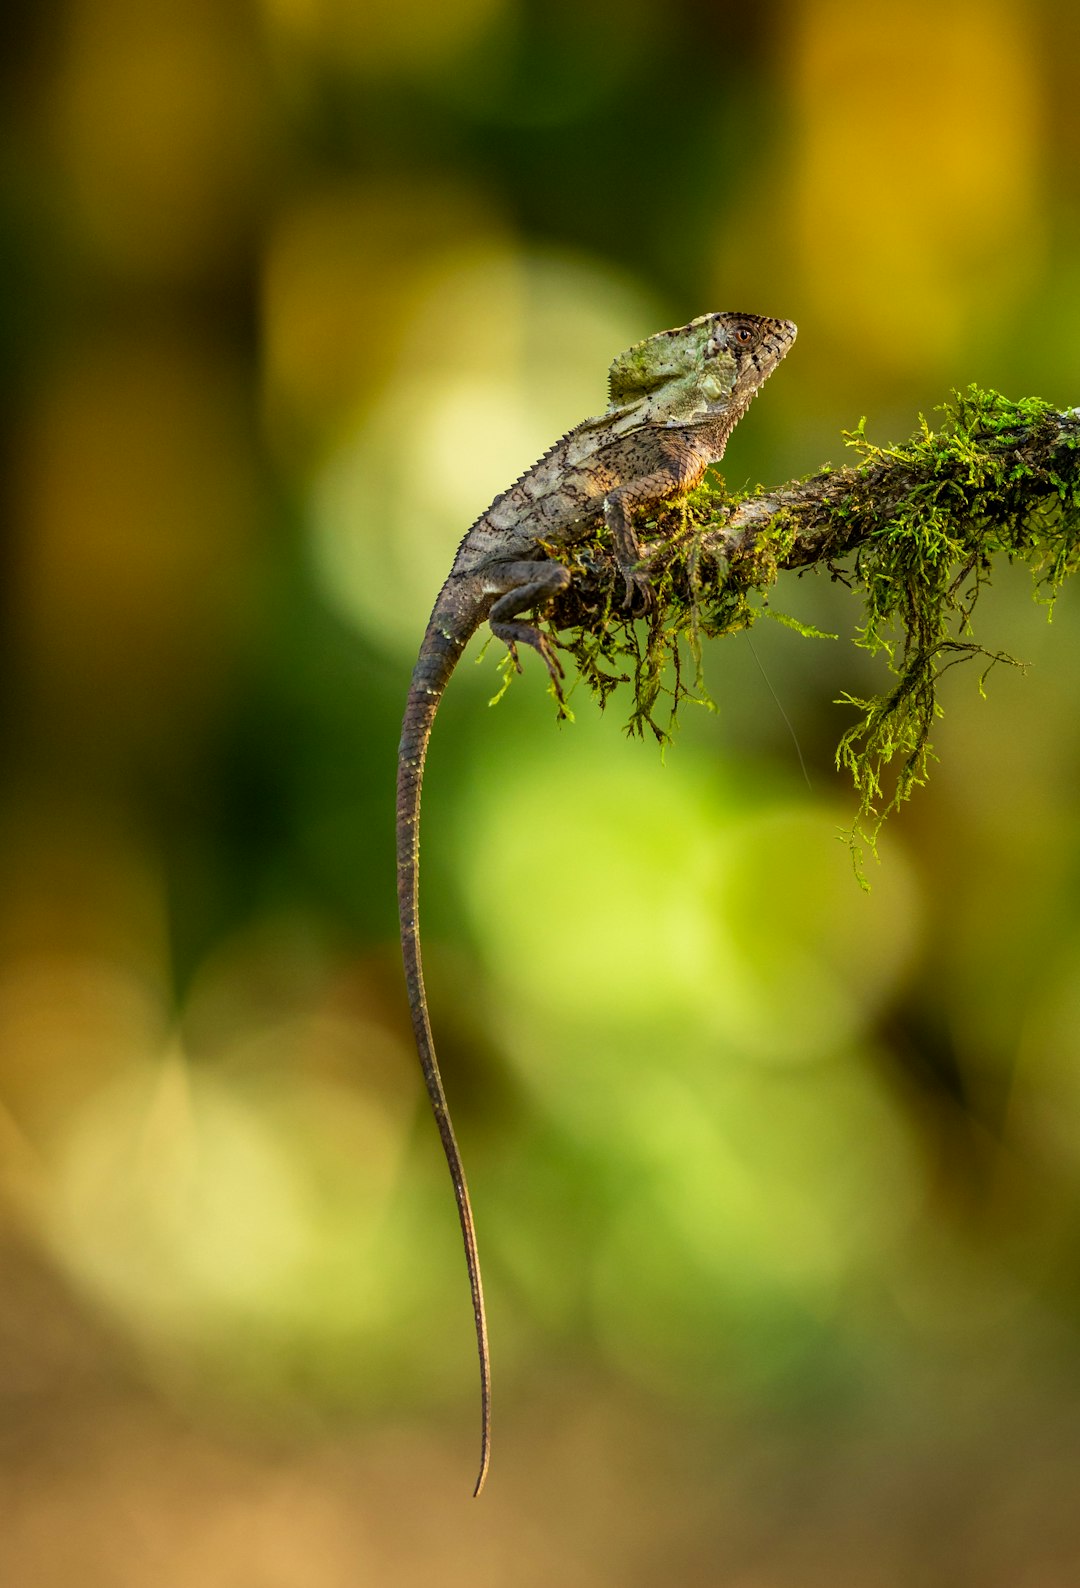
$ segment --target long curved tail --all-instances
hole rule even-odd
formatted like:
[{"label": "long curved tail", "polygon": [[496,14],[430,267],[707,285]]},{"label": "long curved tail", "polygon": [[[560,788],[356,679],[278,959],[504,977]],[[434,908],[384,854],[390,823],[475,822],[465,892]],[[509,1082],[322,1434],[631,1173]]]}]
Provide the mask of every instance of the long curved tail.
[{"label": "long curved tail", "polygon": [[466,623],[440,599],[429,623],[410,685],[399,748],[396,814],[398,898],[401,941],[409,1001],[420,1064],[454,1188],[470,1284],[479,1363],[482,1425],[480,1466],[473,1497],[482,1491],[490,1460],[491,1424],[491,1384],[490,1361],[480,1264],[471,1204],[460,1151],[455,1136],[432,1037],[422,967],[418,919],[419,822],[424,764],[434,719],[446,686],[476,623]]}]

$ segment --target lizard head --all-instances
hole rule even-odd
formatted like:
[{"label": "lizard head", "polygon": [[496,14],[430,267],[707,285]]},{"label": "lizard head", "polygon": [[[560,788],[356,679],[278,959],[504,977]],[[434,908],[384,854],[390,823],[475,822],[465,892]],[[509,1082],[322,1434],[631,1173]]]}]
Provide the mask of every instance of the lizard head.
[{"label": "lizard head", "polygon": [[729,432],[745,412],[750,402],[794,342],[797,329],[792,322],[745,313],[723,312],[701,316],[682,327],[659,333],[634,345],[614,361],[609,372],[610,407],[632,409],[641,422],[679,424],[722,415],[730,421],[726,427]]}]

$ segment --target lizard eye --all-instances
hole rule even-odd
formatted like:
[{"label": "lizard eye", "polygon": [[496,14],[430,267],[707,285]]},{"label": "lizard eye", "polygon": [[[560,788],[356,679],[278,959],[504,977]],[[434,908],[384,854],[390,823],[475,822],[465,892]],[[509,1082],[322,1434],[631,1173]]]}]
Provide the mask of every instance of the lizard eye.
[{"label": "lizard eye", "polygon": [[752,340],[752,333],[748,327],[744,326],[738,326],[735,331],[735,340],[742,346],[748,346]]}]

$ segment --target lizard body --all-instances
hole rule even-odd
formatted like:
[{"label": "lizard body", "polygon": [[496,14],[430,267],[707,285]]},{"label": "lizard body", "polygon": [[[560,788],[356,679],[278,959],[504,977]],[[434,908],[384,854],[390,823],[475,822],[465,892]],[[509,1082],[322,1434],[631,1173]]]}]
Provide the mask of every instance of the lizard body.
[{"label": "lizard body", "polygon": [[542,546],[569,544],[602,517],[611,533],[629,607],[636,597],[648,608],[654,598],[646,575],[636,566],[641,555],[632,525],[632,512],[685,494],[700,482],[708,466],[722,458],[729,435],[758,390],[794,342],[796,327],[790,322],[739,313],[717,313],[647,339],[616,358],[609,372],[610,407],[567,433],[481,515],[464,536],[430,618],[410,683],[398,757],[396,828],[400,930],[410,1008],[421,1067],[453,1183],[468,1268],[480,1369],[482,1428],[481,1465],[474,1493],[481,1493],[490,1458],[490,1364],[480,1266],[470,1199],[433,1043],[423,978],[418,925],[418,830],[423,769],[433,723],[443,692],[470,637],[486,620],[520,667],[517,645],[527,644],[541,655],[560,699],[562,668],[546,635],[519,615],[545,605],[570,583],[570,571],[547,556]]}]

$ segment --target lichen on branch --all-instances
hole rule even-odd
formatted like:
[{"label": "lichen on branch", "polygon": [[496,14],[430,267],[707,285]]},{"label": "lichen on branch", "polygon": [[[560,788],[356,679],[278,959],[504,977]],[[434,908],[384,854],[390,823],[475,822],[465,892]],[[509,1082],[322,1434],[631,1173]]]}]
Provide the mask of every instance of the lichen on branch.
[{"label": "lichen on branch", "polygon": [[1080,566],[1080,409],[1058,411],[1036,398],[1015,402],[971,386],[945,406],[936,430],[923,419],[911,440],[893,447],[878,447],[865,436],[865,421],[844,438],[857,460],[772,492],[730,496],[720,484],[707,483],[685,500],[637,525],[657,599],[649,614],[631,614],[622,607],[624,582],[602,531],[584,543],[550,552],[570,564],[575,578],[549,615],[551,631],[603,705],[621,682],[633,686],[629,730],[668,738],[682,699],[701,696],[700,643],[752,625],[782,572],[820,567],[861,594],[865,610],[856,643],[872,652],[884,652],[894,680],[877,698],[841,697],[860,714],[840,739],[836,761],[852,774],[861,801],[852,836],[872,840],[884,816],[926,779],[940,674],[960,659],[982,658],[985,672],[1010,657],[975,640],[971,616],[996,559],[1023,560],[1032,570],[1036,597],[1051,604],[1064,580]]}]

